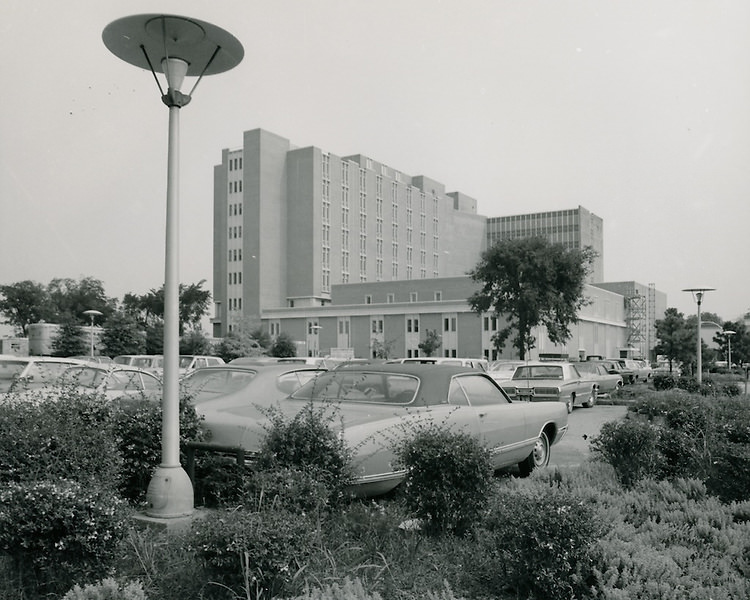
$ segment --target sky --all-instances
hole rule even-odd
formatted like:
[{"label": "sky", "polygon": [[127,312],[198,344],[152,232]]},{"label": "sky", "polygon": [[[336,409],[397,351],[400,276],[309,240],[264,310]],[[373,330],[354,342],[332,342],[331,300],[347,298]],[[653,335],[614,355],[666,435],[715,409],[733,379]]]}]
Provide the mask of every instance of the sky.
[{"label": "sky", "polygon": [[176,14],[209,22],[231,32],[244,45],[245,58],[234,70],[204,78],[180,116],[180,281],[212,290],[213,167],[221,162],[221,150],[241,147],[243,131],[262,128],[289,139],[296,147],[315,146],[339,156],[363,154],[410,175],[425,175],[478,200],[479,214],[497,216],[584,207],[604,220],[604,280],[650,283],[667,295],[667,305],[691,316],[697,308],[686,287],[710,287],[701,307],[731,321],[750,309],[750,5],[746,0],[286,0],[145,1],[141,0],[2,0],[0,16],[0,286],[29,279],[44,284],[57,277],[101,279],[108,297],[147,293],[163,284],[168,115],[152,75],[113,56],[102,43],[102,30],[115,19],[142,13]]}]

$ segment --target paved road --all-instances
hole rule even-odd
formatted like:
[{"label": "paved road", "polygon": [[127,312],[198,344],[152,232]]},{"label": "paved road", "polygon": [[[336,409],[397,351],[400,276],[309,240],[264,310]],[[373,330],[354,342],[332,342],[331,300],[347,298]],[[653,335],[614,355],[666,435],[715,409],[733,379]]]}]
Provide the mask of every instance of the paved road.
[{"label": "paved road", "polygon": [[599,404],[590,409],[576,407],[569,417],[569,428],[563,440],[552,447],[550,465],[563,467],[578,466],[587,459],[590,453],[589,444],[591,438],[599,434],[601,426],[606,422],[622,419],[627,411],[627,407]]}]

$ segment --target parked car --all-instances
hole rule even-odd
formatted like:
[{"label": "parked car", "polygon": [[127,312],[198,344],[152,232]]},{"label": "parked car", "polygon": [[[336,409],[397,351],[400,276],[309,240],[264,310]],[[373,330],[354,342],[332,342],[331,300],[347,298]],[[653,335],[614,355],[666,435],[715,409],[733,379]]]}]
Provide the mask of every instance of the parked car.
[{"label": "parked car", "polygon": [[95,355],[95,356],[80,355],[71,357],[88,363],[94,363],[111,364],[114,360],[108,356]]},{"label": "parked car", "polygon": [[55,383],[65,369],[71,366],[87,364],[83,361],[73,358],[62,358],[42,356],[30,356],[0,355],[0,393],[4,393],[14,389],[19,391],[38,388]]},{"label": "parked car", "polygon": [[124,398],[133,398],[144,399],[156,402],[161,402],[163,393],[161,380],[155,375],[149,371],[135,367],[123,365],[100,365],[91,364],[69,367],[62,374],[58,384],[75,386],[85,392],[97,392],[102,394],[109,400]]},{"label": "parked car", "polygon": [[611,373],[600,363],[592,361],[585,361],[574,364],[581,375],[585,378],[589,378],[597,387],[597,396],[600,397],[609,395],[619,390],[624,384],[622,377],[619,373]]},{"label": "parked car", "polygon": [[179,372],[181,377],[195,369],[208,366],[225,364],[225,362],[222,358],[214,356],[188,355],[180,355],[179,360]]},{"label": "parked car", "polygon": [[634,384],[637,378],[635,370],[627,366],[625,359],[613,359],[611,358],[601,361],[610,372],[617,372],[622,376],[624,384]]},{"label": "parked car", "polygon": [[582,376],[574,364],[566,362],[551,362],[546,361],[523,364],[517,367],[511,380],[501,384],[504,389],[511,399],[535,402],[542,401],[563,402],[569,414],[577,404],[588,408],[594,406],[597,396],[597,385],[588,378]]},{"label": "parked car", "polygon": [[196,369],[184,377],[181,382],[181,391],[188,395],[196,406],[208,401],[227,397],[229,402],[239,404],[255,404],[267,406],[289,395],[308,381],[326,370],[312,365],[270,363],[255,365],[240,365],[230,364],[210,366]]},{"label": "parked car", "polygon": [[526,361],[504,360],[498,360],[491,363],[487,372],[498,383],[510,380],[513,376],[517,367],[526,363]]},{"label": "parked car", "polygon": [[650,364],[645,360],[637,359],[633,361],[637,364],[636,370],[637,378],[638,380],[647,382],[649,380],[653,377],[653,370]]},{"label": "parked car", "polygon": [[425,357],[416,357],[393,359],[385,361],[389,363],[416,364],[427,364],[434,365],[439,364],[443,365],[462,366],[487,371],[489,362],[485,359],[448,357]]},{"label": "parked car", "polygon": [[[564,406],[556,404],[513,403],[489,375],[477,369],[439,365],[426,368],[422,365],[404,364],[359,365],[353,364],[323,373],[277,403],[278,409],[289,418],[312,403],[335,416],[332,422],[341,424],[343,438],[352,450],[355,473],[354,493],[365,497],[381,495],[395,488],[403,480],[404,471],[395,464],[394,443],[427,423],[443,424],[455,430],[470,433],[490,450],[494,469],[518,465],[523,475],[548,464],[551,446],[559,441],[567,430],[568,416]],[[199,406],[212,441],[221,446],[240,447],[251,453],[259,451],[269,420],[258,407],[229,398],[207,402]]]},{"label": "parked car", "polygon": [[146,370],[159,376],[163,374],[163,355],[120,355],[113,358],[114,364],[126,366],[131,366]]}]

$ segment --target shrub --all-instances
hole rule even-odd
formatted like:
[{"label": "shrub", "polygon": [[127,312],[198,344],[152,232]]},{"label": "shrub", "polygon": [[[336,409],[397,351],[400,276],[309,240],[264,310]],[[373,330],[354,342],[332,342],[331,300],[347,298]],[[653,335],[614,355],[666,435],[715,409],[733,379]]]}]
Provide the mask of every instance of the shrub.
[{"label": "shrub", "polygon": [[670,374],[657,373],[652,378],[654,389],[661,391],[675,388],[677,384],[677,379],[674,375]]},{"label": "shrub", "polygon": [[18,396],[12,393],[0,402],[0,483],[53,479],[72,479],[83,483],[92,482],[104,487],[116,488],[120,479],[121,459],[117,450],[116,435],[112,424],[110,407],[99,394],[80,394],[73,386],[67,386],[52,394],[50,390],[42,389],[32,392],[30,396]]},{"label": "shrub", "polygon": [[329,488],[331,500],[335,502],[345,497],[347,488],[352,483],[351,464],[351,452],[345,442],[332,425],[336,417],[324,407],[318,408],[310,403],[291,418],[286,417],[276,407],[266,411],[270,422],[259,450],[257,468],[261,471],[288,469],[310,472]]},{"label": "shrub", "polygon": [[280,510],[269,510],[257,511],[237,510],[233,511],[219,511],[193,524],[194,534],[191,546],[205,563],[210,581],[216,587],[206,590],[210,596],[225,597],[227,588],[238,597],[261,598],[290,594],[295,576],[305,563],[307,556],[311,553],[315,536],[315,523],[303,515]]},{"label": "shrub", "polygon": [[453,532],[462,535],[476,522],[485,506],[492,479],[492,470],[489,454],[474,437],[462,432],[454,432],[437,425],[429,423],[419,427],[414,433],[396,444],[395,451],[399,463],[406,471],[402,492],[405,504],[415,517],[423,521],[423,525],[427,531],[435,533]]},{"label": "shrub", "polygon": [[63,480],[55,482],[48,481],[9,483],[0,492],[0,552],[12,556],[18,572],[32,574],[40,588],[59,593],[69,589],[77,578],[105,575],[120,541],[125,534],[127,517],[126,504],[111,491],[87,487],[72,481]]},{"label": "shrub", "polygon": [[604,532],[606,525],[595,504],[584,500],[567,490],[538,483],[518,489],[501,485],[495,494],[483,528],[477,531],[476,544],[472,551],[474,558],[467,566],[474,593],[482,597],[497,597],[497,590],[507,590],[516,598],[578,598],[588,596],[587,590],[594,581],[596,542]]},{"label": "shrub", "polygon": [[[123,496],[132,501],[139,501],[143,499],[155,468],[159,466],[161,457],[162,417],[161,404],[143,399],[121,401],[114,415],[116,435],[119,442],[119,449],[124,461],[123,471],[125,475],[120,486],[120,490]],[[179,415],[180,437],[181,448],[188,440],[202,440],[203,433],[200,427],[200,418],[189,398],[181,397]],[[181,463],[187,462],[185,456],[181,454]]]},{"label": "shrub", "polygon": [[594,437],[591,442],[591,448],[594,458],[606,461],[613,467],[619,480],[624,486],[629,487],[641,479],[656,474],[661,460],[658,447],[659,431],[657,427],[646,421],[633,418],[627,418],[622,421],[604,423],[598,436]]},{"label": "shrub", "polygon": [[62,600],[146,600],[146,596],[141,583],[137,581],[121,583],[112,578],[105,578],[99,582],[81,587],[77,584],[64,596]]},{"label": "shrub", "polygon": [[302,470],[291,468],[278,468],[273,470],[259,471],[245,478],[241,499],[244,501],[245,506],[263,508],[268,506],[292,512],[315,514],[319,514],[330,507],[331,492],[325,482],[319,480],[316,474],[308,470]]}]

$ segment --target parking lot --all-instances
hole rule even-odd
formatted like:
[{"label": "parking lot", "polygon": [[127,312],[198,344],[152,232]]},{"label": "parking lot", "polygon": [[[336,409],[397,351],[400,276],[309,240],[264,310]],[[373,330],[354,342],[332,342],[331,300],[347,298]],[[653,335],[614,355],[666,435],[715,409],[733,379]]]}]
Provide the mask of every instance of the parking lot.
[{"label": "parking lot", "polygon": [[627,406],[620,406],[599,404],[590,409],[576,408],[569,416],[569,426],[568,431],[562,441],[552,447],[550,465],[564,467],[578,466],[587,459],[590,453],[589,446],[591,438],[599,434],[602,425],[606,422],[622,419],[627,411]]}]

